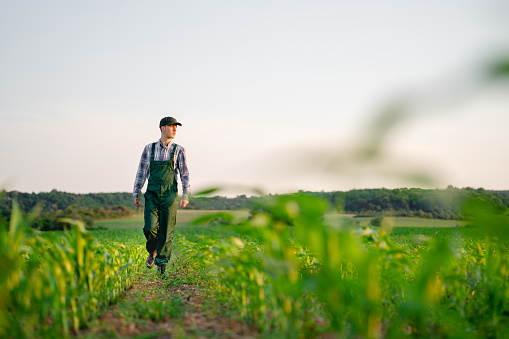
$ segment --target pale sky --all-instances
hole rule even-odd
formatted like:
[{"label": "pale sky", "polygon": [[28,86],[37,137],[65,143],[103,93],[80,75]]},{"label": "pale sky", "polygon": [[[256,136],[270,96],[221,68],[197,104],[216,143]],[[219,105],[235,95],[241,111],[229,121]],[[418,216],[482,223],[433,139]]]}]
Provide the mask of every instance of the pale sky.
[{"label": "pale sky", "polygon": [[[0,188],[30,192],[57,190],[78,193],[131,191],[143,147],[159,138],[158,122],[163,116],[173,116],[181,122],[175,141],[186,149],[193,193],[214,185],[228,186],[225,194],[249,193],[248,188],[259,188],[272,194],[301,190],[325,191],[381,187],[483,187],[487,189],[509,189],[509,82],[480,85],[479,76],[489,61],[509,54],[509,7],[503,0],[363,1],[72,1],[0,1]],[[370,126],[386,105],[401,99],[409,101],[405,117],[383,137],[372,141],[378,129]],[[360,146],[370,141],[381,148],[380,157],[363,161],[355,157]],[[412,174],[427,174],[429,181],[403,180]]]}]

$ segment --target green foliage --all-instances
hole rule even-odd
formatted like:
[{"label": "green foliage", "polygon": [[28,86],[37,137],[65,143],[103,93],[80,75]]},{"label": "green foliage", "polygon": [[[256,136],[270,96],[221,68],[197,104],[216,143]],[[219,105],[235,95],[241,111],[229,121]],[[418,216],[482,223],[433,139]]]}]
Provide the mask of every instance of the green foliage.
[{"label": "green foliage", "polygon": [[19,210],[24,214],[28,214],[32,213],[36,217],[31,217],[32,221],[31,226],[35,228],[46,231],[53,230],[61,230],[68,229],[70,225],[60,220],[66,218],[82,221],[87,228],[93,228],[94,219],[117,218],[132,215],[136,213],[135,209],[126,207],[132,205],[132,194],[126,193],[106,193],[74,194],[53,190],[50,192],[36,193],[23,193],[15,191],[5,192],[0,196],[0,205],[1,215],[8,221],[12,213],[12,207],[13,201],[17,202]]},{"label": "green foliage", "polygon": [[[373,338],[430,337],[505,337],[509,332],[509,285],[508,216],[502,213],[496,200],[482,198],[485,192],[474,191],[465,206],[465,213],[472,222],[473,227],[444,229],[394,229],[390,234],[383,217],[380,221],[381,228],[361,228],[348,224],[331,227],[323,216],[331,207],[327,200],[310,194],[285,195],[261,200],[249,219],[237,225],[178,229],[175,241],[176,253],[167,271],[166,288],[184,284],[207,286],[215,297],[226,304],[224,312],[249,322],[259,328],[263,336],[298,338],[324,336]],[[15,211],[8,228],[3,220],[0,230],[0,335],[10,337],[65,337],[85,326],[130,285],[144,263],[143,237],[124,234],[122,230],[94,232],[94,238],[77,224],[70,231],[41,233],[29,228],[31,221]],[[158,322],[166,316],[179,317],[183,306],[178,298],[152,300],[134,299],[122,301],[118,311],[130,319],[150,319]],[[207,223],[217,219],[232,220],[226,212],[201,218],[197,223]]]},{"label": "green foliage", "polygon": [[119,205],[126,206],[133,206],[133,198],[132,193],[99,193],[77,194],[52,190],[51,192],[31,193],[26,193],[15,191],[5,192],[5,195],[0,198],[0,210],[11,211],[12,201],[16,200],[19,205],[20,210],[27,213],[37,207],[44,213],[54,213],[60,210],[64,210],[72,205],[76,205],[90,209],[107,207],[112,208]]},{"label": "green foliage", "polygon": [[509,58],[505,58],[497,61],[498,62],[494,62],[489,71],[489,75],[494,78],[504,78],[509,76]]},{"label": "green foliage", "polygon": [[143,298],[134,298],[136,299],[122,300],[119,304],[117,313],[125,317],[128,317],[132,319],[150,319],[154,321],[160,321],[166,316],[170,315],[174,315],[175,312],[172,303],[165,299],[161,300],[154,299],[150,300],[147,300]]},{"label": "green foliage", "polygon": [[234,218],[231,214],[223,212],[218,212],[220,213],[208,214],[203,216],[196,219],[192,222],[192,225],[199,225],[209,223],[209,224],[214,223],[224,223],[230,223],[232,222]]},{"label": "green foliage", "polygon": [[472,217],[484,226],[485,234],[479,229],[451,229],[448,237],[441,236],[436,229],[418,230],[429,235],[420,236],[404,235],[406,230],[395,231],[392,236],[399,240],[395,242],[385,229],[355,229],[346,225],[338,229],[327,226],[322,215],[330,207],[320,198],[305,194],[296,194],[269,199],[264,206],[259,206],[248,221],[224,230],[230,230],[234,236],[222,237],[204,236],[186,244],[186,256],[191,257],[214,278],[240,316],[256,324],[268,334],[279,333],[287,337],[312,337],[322,333],[334,333],[341,337],[379,337],[398,338],[408,336],[457,337],[506,336],[509,323],[509,257],[504,236],[489,229],[504,230],[507,224],[500,223],[496,210],[483,207],[486,203],[482,199],[469,202]]},{"label": "green foliage", "polygon": [[63,220],[73,225],[71,231],[41,233],[30,229],[31,220],[23,217],[15,204],[9,227],[3,221],[0,226],[0,262],[2,266],[0,272],[0,336],[21,338],[44,337],[67,337],[71,331],[76,331],[105,307],[118,298],[124,290],[130,286],[144,259],[142,246],[125,243],[115,243],[112,238],[109,243],[99,244],[86,232],[82,223],[71,220]]},{"label": "green foliage", "polygon": [[377,215],[375,218],[371,219],[369,224],[372,226],[381,226],[382,222],[384,218],[384,216],[382,215]]}]

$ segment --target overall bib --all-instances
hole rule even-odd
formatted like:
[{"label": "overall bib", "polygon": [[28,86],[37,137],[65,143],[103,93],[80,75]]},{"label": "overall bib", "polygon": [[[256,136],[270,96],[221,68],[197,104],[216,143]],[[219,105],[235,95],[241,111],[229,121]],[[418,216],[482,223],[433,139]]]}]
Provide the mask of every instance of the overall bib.
[{"label": "overall bib", "polygon": [[164,265],[170,260],[176,222],[178,189],[176,179],[174,175],[174,156],[176,144],[173,145],[169,161],[154,161],[155,146],[154,142],[151,149],[150,167],[150,174],[148,182],[147,190],[145,194],[144,225],[143,231],[147,240],[146,244],[146,248],[149,253],[158,252],[155,261],[155,265]]}]

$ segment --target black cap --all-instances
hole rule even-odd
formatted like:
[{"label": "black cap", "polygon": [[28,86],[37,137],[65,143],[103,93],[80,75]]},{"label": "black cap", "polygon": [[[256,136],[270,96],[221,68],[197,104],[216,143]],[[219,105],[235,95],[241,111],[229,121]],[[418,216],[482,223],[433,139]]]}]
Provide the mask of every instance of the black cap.
[{"label": "black cap", "polygon": [[175,118],[171,117],[165,117],[161,119],[159,126],[160,127],[168,125],[178,125],[182,126],[182,124],[178,122],[177,121]]}]

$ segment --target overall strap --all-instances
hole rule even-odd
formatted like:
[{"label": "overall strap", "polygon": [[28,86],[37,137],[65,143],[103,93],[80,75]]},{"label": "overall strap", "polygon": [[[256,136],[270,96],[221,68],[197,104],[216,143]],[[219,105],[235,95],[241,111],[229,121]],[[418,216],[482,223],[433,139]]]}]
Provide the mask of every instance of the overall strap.
[{"label": "overall strap", "polygon": [[154,161],[154,157],[155,149],[156,142],[154,142],[153,144],[152,142],[151,155],[150,160],[151,162]]},{"label": "overall strap", "polygon": [[170,159],[174,159],[175,152],[177,144],[174,144],[171,152]]}]

